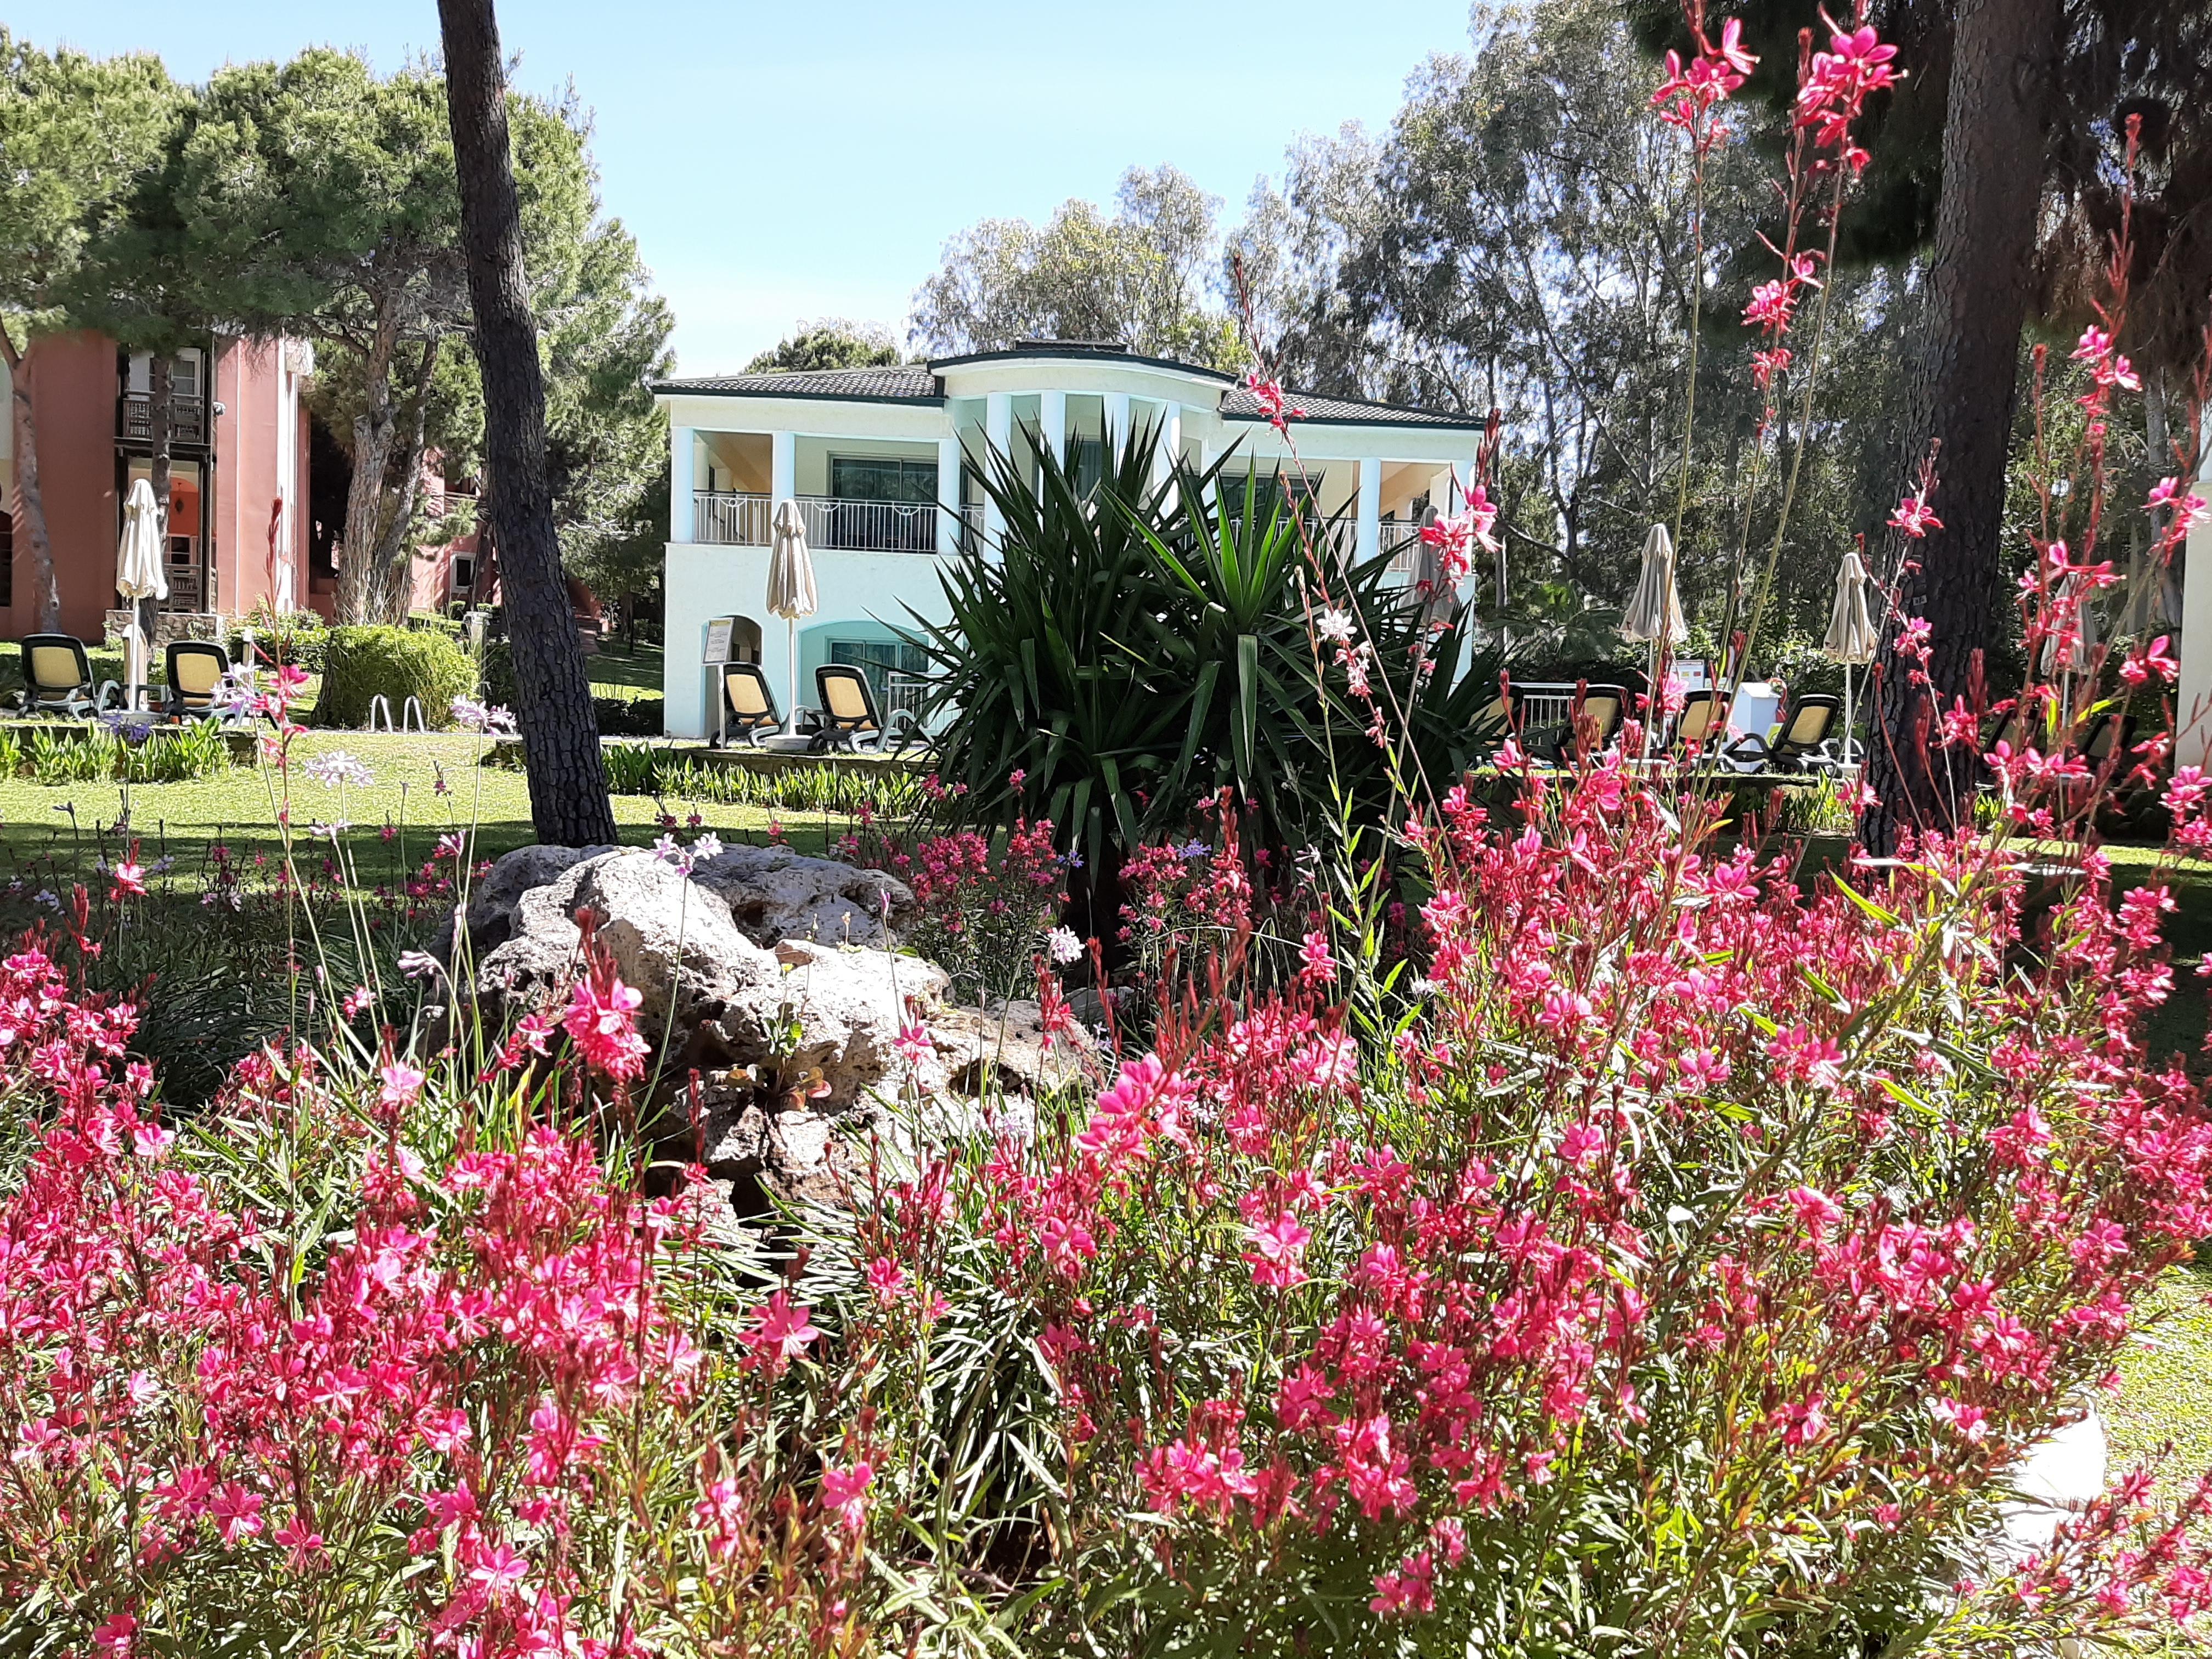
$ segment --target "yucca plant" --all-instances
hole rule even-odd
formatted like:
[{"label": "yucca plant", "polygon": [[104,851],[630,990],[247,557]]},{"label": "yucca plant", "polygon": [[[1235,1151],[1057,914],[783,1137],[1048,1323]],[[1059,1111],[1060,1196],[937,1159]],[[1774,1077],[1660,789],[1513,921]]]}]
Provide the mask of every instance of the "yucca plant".
[{"label": "yucca plant", "polygon": [[[1110,871],[1124,847],[1190,830],[1202,805],[1229,792],[1247,834],[1263,846],[1310,845],[1341,820],[1347,800],[1379,811],[1396,792],[1447,787],[1487,745],[1480,714],[1497,696],[1498,659],[1474,649],[1463,617],[1433,638],[1408,589],[1392,582],[1388,558],[1336,566],[1328,528],[1224,477],[1228,455],[1204,471],[1181,465],[1156,483],[1152,434],[1139,429],[1121,447],[1097,489],[1085,491],[1042,443],[1035,473],[994,451],[982,480],[1005,524],[999,546],[948,565],[943,574],[949,620],[909,632],[937,669],[933,713],[945,716],[940,774],[960,817],[986,824],[1049,817],[1066,848]],[[1370,674],[1396,726],[1402,714],[1413,738],[1387,755],[1366,734],[1371,714],[1352,699],[1314,622],[1325,608],[1346,611],[1375,652]]]}]

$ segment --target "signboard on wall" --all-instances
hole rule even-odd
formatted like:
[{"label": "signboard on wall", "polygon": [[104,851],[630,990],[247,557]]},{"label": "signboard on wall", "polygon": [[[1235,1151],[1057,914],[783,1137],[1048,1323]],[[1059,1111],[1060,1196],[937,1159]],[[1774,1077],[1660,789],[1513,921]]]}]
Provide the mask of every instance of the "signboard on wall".
[{"label": "signboard on wall", "polygon": [[707,641],[703,661],[709,663],[724,663],[732,659],[732,635],[738,618],[732,616],[711,619],[707,625]]}]

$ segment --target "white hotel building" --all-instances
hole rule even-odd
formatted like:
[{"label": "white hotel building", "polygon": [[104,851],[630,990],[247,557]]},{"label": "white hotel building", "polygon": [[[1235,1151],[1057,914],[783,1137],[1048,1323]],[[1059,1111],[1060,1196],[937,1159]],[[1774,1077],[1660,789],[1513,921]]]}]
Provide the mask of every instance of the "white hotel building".
[{"label": "white hotel building", "polygon": [[[732,617],[731,656],[759,660],[781,702],[789,679],[786,629],[763,606],[771,523],[779,503],[795,501],[805,520],[817,582],[818,611],[797,627],[799,702],[812,704],[814,668],[835,661],[860,665],[886,706],[913,705],[924,665],[893,629],[945,617],[939,561],[995,544],[999,528],[975,470],[991,448],[1036,465],[1031,440],[1053,447],[1080,477],[1097,476],[1109,442],[1133,431],[1158,433],[1161,453],[1205,467],[1234,451],[1233,470],[1286,471],[1290,450],[1241,381],[1218,372],[1085,343],[1045,342],[910,366],[674,380],[653,386],[672,429],[672,537],[666,549],[666,730],[693,738],[714,731],[713,678],[704,663],[710,623]],[[1343,517],[1363,557],[1408,544],[1425,507],[1452,511],[1481,437],[1479,420],[1425,410],[1325,398],[1293,396],[1305,412],[1290,431],[1322,512]]]}]

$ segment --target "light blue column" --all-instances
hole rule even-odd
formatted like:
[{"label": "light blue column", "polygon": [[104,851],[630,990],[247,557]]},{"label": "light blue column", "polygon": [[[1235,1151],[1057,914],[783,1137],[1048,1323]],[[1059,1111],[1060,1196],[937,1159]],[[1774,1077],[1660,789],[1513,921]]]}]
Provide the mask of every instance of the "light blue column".
[{"label": "light blue column", "polygon": [[1380,536],[1382,462],[1376,458],[1362,458],[1358,464],[1357,557],[1361,562],[1373,558],[1380,553]]},{"label": "light blue column", "polygon": [[[1011,455],[1012,428],[1012,398],[1011,392],[994,391],[988,394],[986,413],[986,436],[992,453],[984,464],[995,468],[1002,458]],[[1003,520],[995,500],[987,493],[984,532],[986,557],[996,557],[1004,530]]]},{"label": "light blue column", "polygon": [[697,540],[695,510],[696,456],[697,443],[696,428],[678,426],[672,428],[672,480],[670,540],[688,543]]},{"label": "light blue column", "polygon": [[961,444],[956,435],[939,440],[938,495],[940,508],[937,529],[937,548],[940,556],[949,556],[957,553],[961,520],[960,476],[962,455]]}]

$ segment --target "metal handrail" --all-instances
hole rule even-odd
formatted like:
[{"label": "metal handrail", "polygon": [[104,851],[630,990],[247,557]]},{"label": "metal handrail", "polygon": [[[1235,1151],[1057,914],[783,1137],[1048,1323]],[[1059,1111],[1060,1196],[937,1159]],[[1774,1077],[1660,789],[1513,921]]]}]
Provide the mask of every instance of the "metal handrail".
[{"label": "metal handrail", "polygon": [[[171,398],[172,440],[181,444],[201,444],[206,441],[206,405],[198,395],[175,394]],[[150,434],[150,393],[127,392],[122,396],[119,424],[120,435],[126,440],[149,441]]]},{"label": "metal handrail", "polygon": [[[932,553],[938,550],[938,520],[946,509],[937,502],[906,502],[804,495],[794,497],[811,550]],[[694,495],[694,539],[705,544],[767,547],[772,542],[774,501],[769,495],[749,492],[698,491]],[[970,536],[981,531],[983,509],[981,504],[964,504],[957,512],[958,526]]]}]

